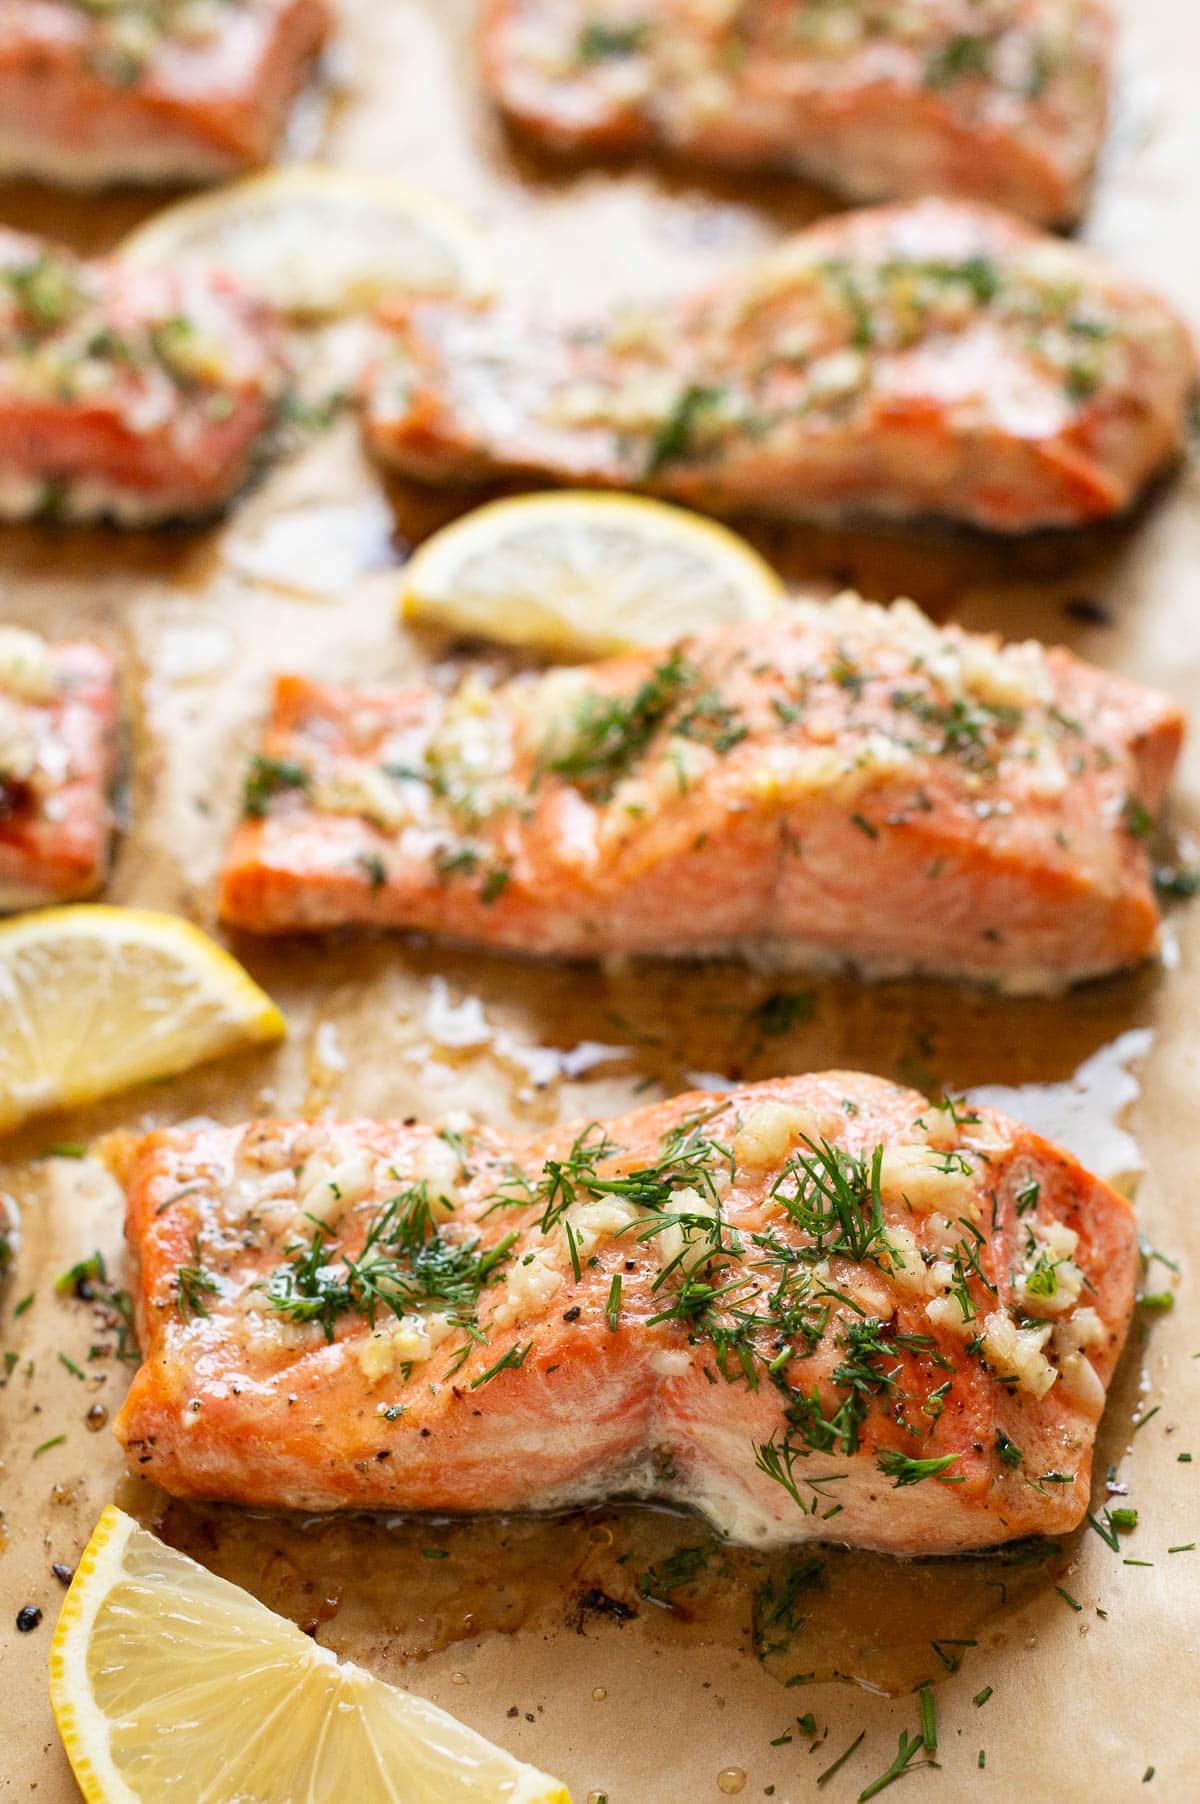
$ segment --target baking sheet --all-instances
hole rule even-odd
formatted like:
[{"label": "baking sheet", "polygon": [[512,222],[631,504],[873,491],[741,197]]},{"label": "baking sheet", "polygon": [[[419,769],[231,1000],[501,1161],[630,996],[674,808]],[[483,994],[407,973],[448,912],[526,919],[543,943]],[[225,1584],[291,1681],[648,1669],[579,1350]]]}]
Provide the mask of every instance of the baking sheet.
[{"label": "baking sheet", "polygon": [[[786,984],[811,996],[789,1033],[771,1036],[753,1011],[779,985],[732,967],[546,967],[394,941],[346,938],[235,948],[290,1013],[288,1044],[31,1129],[4,1145],[0,1182],[22,1205],[20,1264],[0,1305],[0,1348],[18,1356],[0,1399],[0,1664],[4,1679],[0,1796],[63,1803],[76,1795],[46,1704],[45,1661],[62,1589],[50,1566],[73,1564],[102,1505],[113,1497],[373,1670],[420,1690],[570,1782],[577,1804],[695,1804],[712,1797],[851,1800],[891,1762],[900,1730],[916,1728],[915,1682],[938,1680],[939,1764],[904,1781],[916,1798],[1097,1804],[1195,1798],[1200,1552],[1167,1552],[1200,1538],[1200,1337],[1193,1284],[1200,1242],[1193,1200],[1200,1157],[1200,903],[1172,915],[1170,968],[1086,990],[1065,1003],[1013,1003],[933,985]],[[517,1125],[607,1111],[688,1083],[854,1064],[919,1083],[1016,1088],[1008,1103],[1111,1172],[1135,1173],[1143,1234],[1180,1266],[1177,1307],[1136,1333],[1104,1427],[1097,1500],[1110,1462],[1142,1520],[1116,1554],[1088,1530],[1038,1566],[968,1569],[831,1556],[791,1650],[763,1664],[753,1649],[753,1596],[764,1574],[708,1551],[696,1584],[649,1601],[636,1580],[680,1547],[706,1543],[702,1525],[647,1511],[599,1511],[568,1523],[308,1525],[179,1508],[127,1479],[106,1424],[126,1380],[104,1312],[54,1291],[54,1276],[99,1247],[121,1282],[120,1201],[98,1164],[44,1152],[201,1113],[232,1121],[260,1112],[472,1114]],[[131,739],[130,819],[109,898],[178,911],[213,926],[213,881],[273,669],[402,678],[464,654],[395,626],[396,569],[410,545],[468,502],[380,484],[347,419],[305,442],[220,526],[204,534],[4,529],[0,536],[0,616],[50,633],[94,636],[121,655]],[[761,186],[644,169],[549,170],[511,145],[477,98],[469,53],[474,0],[346,0],[333,90],[301,113],[292,151],[427,181],[493,232],[507,276],[574,299],[673,290],[726,268],[816,214],[820,198],[785,182]],[[1130,527],[1075,542],[993,548],[973,541],[769,530],[755,536],[798,585],[912,594],[939,617],[1057,640],[1193,701],[1200,693],[1200,480],[1193,469],[1168,486]],[[1200,327],[1200,17],[1165,0],[1126,0],[1119,113],[1087,237],[1163,288]],[[102,249],[147,210],[139,199],[89,200],[0,188],[0,218]],[[1187,751],[1174,813],[1185,831],[1200,827],[1200,738]],[[311,381],[319,390],[344,347],[313,348]],[[857,1752],[818,1794],[816,1779],[863,1730]],[[13,1627],[23,1604],[45,1612],[32,1634]]]}]

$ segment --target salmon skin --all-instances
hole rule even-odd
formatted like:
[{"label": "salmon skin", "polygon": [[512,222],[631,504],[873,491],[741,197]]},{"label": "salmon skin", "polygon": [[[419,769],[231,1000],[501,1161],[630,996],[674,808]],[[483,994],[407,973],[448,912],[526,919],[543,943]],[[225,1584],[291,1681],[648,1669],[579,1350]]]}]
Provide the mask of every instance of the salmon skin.
[{"label": "salmon skin", "polygon": [[1089,0],[848,0],[832,7],[817,0],[748,0],[718,7],[687,0],[639,6],[618,0],[487,0],[481,22],[481,54],[486,86],[510,120],[547,149],[567,153],[664,149],[704,165],[778,170],[806,177],[859,200],[911,199],[929,192],[992,202],[1044,225],[1069,224],[1082,210],[1105,131],[1114,31],[1109,7]]},{"label": "salmon skin", "polygon": [[0,172],[85,187],[217,180],[267,161],[309,65],[330,31],[331,15],[325,0],[122,0],[0,0]]},{"label": "salmon skin", "polygon": [[114,1427],[134,1469],[175,1495],[270,1507],[464,1511],[568,1508],[618,1493],[692,1504],[726,1534],[752,1542],[829,1539],[900,1553],[946,1553],[1074,1527],[1087,1507],[1093,1438],[1132,1311],[1137,1250],[1131,1206],[1062,1151],[991,1110],[942,1103],[863,1074],[836,1072],[753,1085],[721,1098],[692,1093],[609,1122],[561,1126],[536,1139],[374,1123],[267,1123],[160,1131],[137,1143],[129,1167],[127,1232],[136,1266],[135,1305],[144,1360]]},{"label": "salmon skin", "polygon": [[270,312],[226,277],[201,271],[134,270],[115,261],[84,262],[40,240],[0,229],[0,517],[12,519],[40,513],[59,519],[109,518],[129,526],[212,512],[226,503],[247,476],[253,454],[275,416],[287,379],[279,338]]},{"label": "salmon skin", "polygon": [[491,306],[444,300],[395,302],[383,310],[392,343],[366,377],[366,432],[374,453],[406,474],[428,482],[474,482],[516,472],[579,484],[643,489],[720,513],[827,519],[939,517],[1001,534],[1079,526],[1122,513],[1182,450],[1197,359],[1188,331],[1164,302],[1079,247],[1053,240],[988,207],[932,201],[838,216],[798,234],[746,272],[701,295],[572,319],[544,318],[514,298]]},{"label": "salmon skin", "polygon": [[228,923],[268,934],[356,923],[424,930],[466,942],[556,956],[751,954],[774,964],[853,965],[870,977],[920,972],[985,982],[1016,992],[1052,991],[1142,960],[1155,950],[1159,926],[1146,842],[1180,747],[1183,716],[1168,697],[1035,644],[1011,645],[932,623],[908,602],[884,610],[850,595],[831,605],[797,602],[775,623],[710,630],[671,648],[488,685],[472,673],[450,694],[435,688],[338,688],[284,675],[223,875],[220,910]]},{"label": "salmon skin", "polygon": [[117,759],[118,694],[114,662],[102,648],[83,642],[50,644],[31,632],[0,625],[0,912],[77,899],[94,893],[104,883],[114,826],[111,797]]}]

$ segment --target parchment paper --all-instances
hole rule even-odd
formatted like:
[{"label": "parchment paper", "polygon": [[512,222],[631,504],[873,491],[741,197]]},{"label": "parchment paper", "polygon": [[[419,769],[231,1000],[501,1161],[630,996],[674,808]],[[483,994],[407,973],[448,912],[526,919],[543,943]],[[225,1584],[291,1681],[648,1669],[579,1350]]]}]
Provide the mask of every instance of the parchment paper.
[{"label": "parchment paper", "polygon": [[[115,1408],[127,1368],[89,1352],[98,1334],[88,1306],[53,1294],[53,1276],[99,1246],[121,1280],[119,1201],[96,1164],[30,1160],[49,1146],[204,1113],[232,1121],[258,1112],[473,1113],[523,1123],[608,1109],[704,1077],[852,1064],[947,1085],[1059,1086],[1024,1095],[1099,1163],[1128,1170],[1136,1161],[1108,1121],[1132,1090],[1121,1060],[1149,1043],[1129,1124],[1147,1165],[1137,1199],[1145,1237],[1180,1265],[1176,1308],[1137,1333],[1105,1430],[1097,1496],[1112,1461],[1142,1521],[1116,1554],[1086,1531],[1054,1573],[1077,1610],[1049,1582],[1021,1606],[997,1612],[957,1673],[939,1684],[940,1766],[904,1779],[914,1800],[1081,1804],[1200,1799],[1200,1552],[1167,1552],[1200,1538],[1200,1334],[1194,1276],[1200,1257],[1195,1200],[1200,1153],[1200,903],[1173,916],[1171,968],[1095,988],[1062,1003],[1016,1006],[938,986],[820,985],[809,1017],[779,1039],[756,1039],[746,1013],[770,986],[739,971],[554,969],[369,939],[236,948],[291,1014],[288,1045],[29,1130],[5,1145],[0,1181],[23,1205],[20,1264],[0,1308],[0,1346],[19,1358],[0,1400],[0,1797],[58,1804],[76,1795],[48,1710],[44,1664],[62,1591],[50,1563],[73,1565],[104,1502],[131,1494],[111,1435],[84,1426],[89,1407]],[[408,545],[467,502],[386,489],[361,458],[351,420],[307,443],[212,532],[146,535],[6,529],[0,534],[0,616],[55,634],[93,635],[122,655],[131,739],[130,831],[119,852],[110,898],[179,911],[212,926],[213,881],[272,669],[398,678],[452,653],[395,625],[395,570]],[[700,1804],[745,1774],[744,1798],[849,1800],[887,1766],[917,1704],[831,1683],[785,1691],[731,1636],[647,1609],[626,1625],[541,1610],[513,1634],[466,1635],[425,1660],[404,1661],[425,1631],[400,1595],[385,1598],[392,1629],[357,1632],[351,1597],[324,1605],[339,1650],[425,1693],[570,1782],[577,1803],[600,1792],[613,1804]],[[472,0],[345,0],[336,94],[304,110],[292,151],[426,181],[493,231],[507,276],[571,298],[663,291],[703,280],[813,216],[822,203],[806,191],[632,168],[552,171],[509,144],[477,97],[470,54]],[[1200,693],[1200,479],[1192,469],[1159,494],[1133,525],[1083,541],[992,549],[973,541],[770,531],[756,537],[799,584],[856,584],[878,600],[904,592],[971,625],[1058,640],[1193,701]],[[1172,0],[1125,0],[1120,106],[1086,237],[1168,292],[1200,327],[1200,15]],[[0,190],[0,218],[102,249],[148,208],[129,196],[101,204],[26,188]],[[1200,818],[1200,736],[1187,752],[1174,813],[1185,830]],[[883,1560],[871,1568],[881,1626],[910,1594]],[[1133,1028],[1149,1033],[1092,1066],[1083,1097],[1063,1087],[1077,1068]],[[819,1795],[815,1779],[862,1729],[865,1741]],[[45,1612],[32,1634],[13,1627],[23,1604]],[[794,1719],[811,1710],[818,1721],[815,1753]]]}]

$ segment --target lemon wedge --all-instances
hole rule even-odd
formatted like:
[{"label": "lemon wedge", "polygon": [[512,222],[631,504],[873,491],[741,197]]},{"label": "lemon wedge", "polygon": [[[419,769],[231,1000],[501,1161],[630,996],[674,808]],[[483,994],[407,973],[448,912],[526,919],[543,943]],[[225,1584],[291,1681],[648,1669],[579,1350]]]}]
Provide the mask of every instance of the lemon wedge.
[{"label": "lemon wedge", "polygon": [[49,1687],[56,1721],[79,1786],[90,1804],[164,1804],[177,1798],[254,1800],[256,1804],[496,1804],[571,1804],[566,1787],[507,1754],[445,1712],[342,1661],[246,1593],[160,1541],[112,1505],[105,1510],[77,1567],[53,1637]]},{"label": "lemon wedge", "polygon": [[247,289],[288,314],[325,317],[369,309],[385,294],[397,291],[484,294],[493,286],[491,259],[485,240],[454,209],[436,197],[398,180],[305,164],[244,179],[156,214],[121,245],[121,259],[146,267],[201,263],[231,271]]},{"label": "lemon wedge", "polygon": [[166,1078],[243,1044],[277,1040],[287,1031],[283,1016],[237,962],[194,927],[178,917],[132,909],[87,905],[35,912],[0,924],[0,1128],[7,1128],[32,1115],[93,1100],[137,1083]]},{"label": "lemon wedge", "polygon": [[695,629],[727,623],[765,620],[779,611],[784,586],[769,565],[739,535],[683,509],[641,498],[583,491],[565,491],[501,501],[480,508],[436,534],[420,548],[403,572],[402,613],[407,619],[516,646],[535,647],[561,656],[592,657],[639,647],[664,645]]}]

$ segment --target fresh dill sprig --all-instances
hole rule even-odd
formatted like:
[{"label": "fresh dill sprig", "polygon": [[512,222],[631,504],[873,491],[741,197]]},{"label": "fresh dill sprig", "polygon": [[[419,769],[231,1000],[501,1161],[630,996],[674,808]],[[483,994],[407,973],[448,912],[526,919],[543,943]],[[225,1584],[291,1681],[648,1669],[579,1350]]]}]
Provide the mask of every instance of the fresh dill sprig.
[{"label": "fresh dill sprig", "polygon": [[380,1310],[400,1317],[432,1302],[444,1303],[457,1327],[473,1326],[480,1293],[497,1276],[518,1236],[513,1232],[486,1250],[478,1239],[452,1243],[441,1236],[427,1184],[422,1181],[389,1199],[370,1220],[362,1248],[356,1258],[343,1253],[336,1260],[329,1257],[330,1243],[326,1226],[317,1221],[311,1241],[288,1248],[288,1259],[274,1271],[264,1285],[271,1307],[295,1323],[319,1322],[327,1340],[332,1341],[337,1320],[346,1312],[365,1316],[373,1328]]}]

